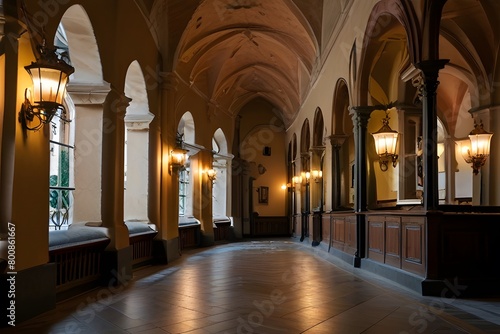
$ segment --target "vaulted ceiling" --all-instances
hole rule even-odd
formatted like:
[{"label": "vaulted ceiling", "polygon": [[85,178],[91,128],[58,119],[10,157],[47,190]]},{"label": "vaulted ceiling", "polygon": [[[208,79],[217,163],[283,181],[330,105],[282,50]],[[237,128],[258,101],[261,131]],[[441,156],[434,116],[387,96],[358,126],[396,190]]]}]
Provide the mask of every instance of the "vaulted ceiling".
[{"label": "vaulted ceiling", "polygon": [[[286,124],[290,124],[299,110],[319,67],[323,35],[329,36],[334,27],[339,15],[332,15],[324,19],[324,2],[328,2],[327,6],[330,10],[334,2],[339,9],[345,0],[326,1],[322,0],[275,0],[271,1],[257,0],[155,0],[137,1],[155,26],[164,59],[181,78],[209,101],[223,110],[235,114],[247,103],[257,97],[263,98],[270,102]],[[325,25],[324,20],[334,21]],[[329,27],[328,31],[324,31],[324,26]]]}]

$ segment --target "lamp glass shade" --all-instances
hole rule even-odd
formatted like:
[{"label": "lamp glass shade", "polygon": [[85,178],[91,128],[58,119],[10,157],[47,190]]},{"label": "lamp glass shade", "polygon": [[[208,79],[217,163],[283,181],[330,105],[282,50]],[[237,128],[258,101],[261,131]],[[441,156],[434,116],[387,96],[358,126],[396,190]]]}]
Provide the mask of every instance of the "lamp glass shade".
[{"label": "lamp glass shade", "polygon": [[42,104],[47,102],[52,103],[62,104],[66,90],[69,75],[72,71],[68,71],[60,66],[53,66],[49,64],[32,63],[31,65],[25,67],[25,68],[32,78],[33,84],[33,99],[36,104]]},{"label": "lamp glass shade", "polygon": [[183,166],[186,160],[186,151],[181,149],[175,149],[171,151],[171,164],[178,167]]},{"label": "lamp glass shade", "polygon": [[376,151],[378,155],[384,155],[386,154],[393,155],[396,153],[396,149],[398,137],[398,132],[391,129],[387,126],[383,126],[378,132],[372,134],[374,138],[375,142]]},{"label": "lamp glass shade", "polygon": [[214,169],[209,169],[208,171],[207,169],[207,174],[210,179],[215,179],[216,177],[217,171]]},{"label": "lamp glass shade", "polygon": [[490,144],[491,138],[493,134],[491,133],[483,132],[485,133],[478,133],[474,134],[472,133],[469,135],[471,147],[470,148],[470,155],[478,157],[483,156],[489,156],[490,152]]},{"label": "lamp glass shade", "polygon": [[313,170],[312,172],[312,176],[314,179],[321,178],[322,176],[322,171],[317,170]]}]

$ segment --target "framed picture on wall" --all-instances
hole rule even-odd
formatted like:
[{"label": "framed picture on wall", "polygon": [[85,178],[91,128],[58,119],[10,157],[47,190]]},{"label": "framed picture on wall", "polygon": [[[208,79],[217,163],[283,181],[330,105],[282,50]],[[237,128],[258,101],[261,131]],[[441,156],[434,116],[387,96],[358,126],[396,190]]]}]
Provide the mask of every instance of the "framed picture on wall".
[{"label": "framed picture on wall", "polygon": [[269,191],[269,187],[263,186],[262,185],[259,189],[259,203],[266,204],[268,203]]}]

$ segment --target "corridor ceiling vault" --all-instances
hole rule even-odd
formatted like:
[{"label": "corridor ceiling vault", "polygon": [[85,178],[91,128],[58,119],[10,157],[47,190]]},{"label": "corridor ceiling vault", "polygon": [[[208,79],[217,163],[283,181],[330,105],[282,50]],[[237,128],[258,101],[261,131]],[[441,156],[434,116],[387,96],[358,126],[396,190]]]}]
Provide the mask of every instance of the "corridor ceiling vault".
[{"label": "corridor ceiling vault", "polygon": [[[234,115],[248,102],[258,97],[266,99],[275,107],[275,111],[287,126],[291,124],[304,100],[316,76],[321,52],[322,37],[330,35],[339,19],[343,0],[330,1],[326,5],[324,0],[209,0],[201,1],[189,0],[169,1],[159,0],[153,1],[137,0],[138,4],[152,23],[163,57],[166,53],[171,59],[164,60],[183,81],[217,107]],[[335,14],[323,19],[324,6],[332,14],[332,6]],[[162,40],[162,36],[169,36],[168,41]],[[161,32],[168,31],[168,35]]]}]

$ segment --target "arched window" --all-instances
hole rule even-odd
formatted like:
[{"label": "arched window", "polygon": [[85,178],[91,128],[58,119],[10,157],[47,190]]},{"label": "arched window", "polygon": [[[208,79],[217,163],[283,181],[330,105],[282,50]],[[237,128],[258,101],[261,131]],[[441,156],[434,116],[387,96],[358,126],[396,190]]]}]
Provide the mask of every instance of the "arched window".
[{"label": "arched window", "polygon": [[230,175],[229,176],[232,157],[233,156],[228,154],[227,141],[223,131],[219,128],[214,134],[212,141],[213,159],[213,168],[216,172],[217,178],[213,184],[212,205],[212,209],[214,221],[228,221],[230,214],[229,210],[230,206],[228,202],[230,197],[228,195],[229,191]]},{"label": "arched window", "polygon": [[125,180],[124,199],[125,203],[124,208],[124,216],[125,220],[136,220],[146,222],[148,221],[148,199],[149,143],[149,126],[154,116],[149,111],[147,92],[143,73],[138,62],[134,61],[130,65],[127,72],[125,84],[125,95],[131,99],[129,106],[127,108],[125,118],[125,157],[124,162]]},{"label": "arched window", "polygon": [[[65,230],[72,223],[73,211],[74,172],[74,132],[72,123],[68,122],[74,115],[74,106],[70,97],[66,95],[64,103],[66,110],[66,115],[62,118],[55,118],[52,122],[50,136],[50,163],[49,186],[49,230]],[[54,41],[54,45],[57,49],[57,52],[66,62],[71,63],[67,38],[63,25],[59,24]]]},{"label": "arched window", "polygon": [[185,167],[179,170],[179,217],[185,217],[182,219],[178,219],[181,224],[186,221],[186,218],[193,216],[193,191],[192,186],[191,161],[190,156],[191,156],[197,153],[199,149],[195,143],[195,127],[194,120],[190,112],[186,112],[182,117],[179,123],[177,130],[178,141],[182,143],[183,148],[187,150],[188,157],[185,163]]}]

